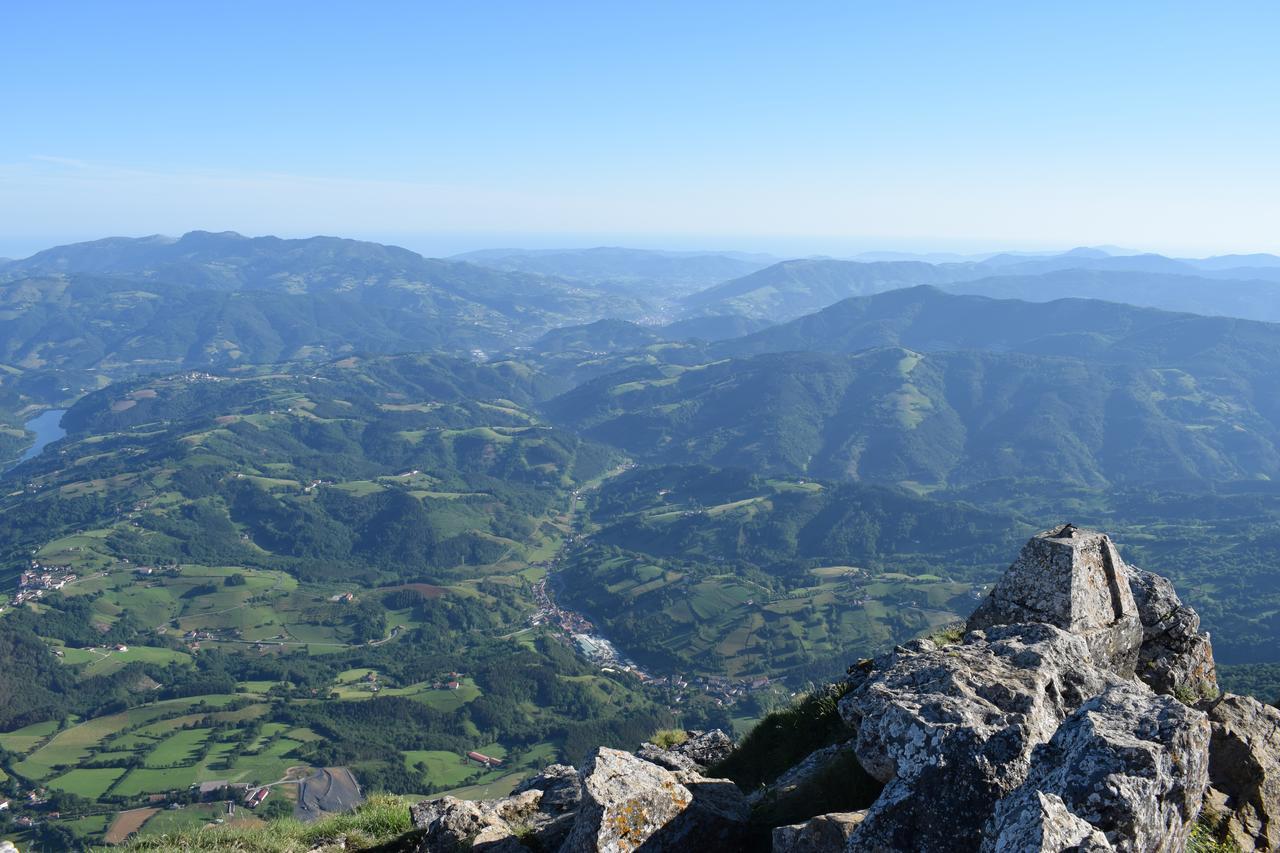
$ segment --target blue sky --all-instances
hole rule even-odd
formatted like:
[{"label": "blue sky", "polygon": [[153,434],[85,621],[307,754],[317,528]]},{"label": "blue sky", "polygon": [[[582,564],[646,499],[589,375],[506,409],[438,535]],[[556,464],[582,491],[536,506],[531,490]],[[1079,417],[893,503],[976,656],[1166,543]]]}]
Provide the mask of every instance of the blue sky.
[{"label": "blue sky", "polygon": [[1270,3],[426,3],[67,3],[8,0],[0,47],[0,255],[21,255],[51,243],[116,234],[178,233],[195,228],[295,235],[327,233],[391,240],[435,254],[498,245],[632,244],[839,253],[871,248],[972,250],[1110,243],[1171,252],[1280,251],[1280,51],[1280,4]]}]

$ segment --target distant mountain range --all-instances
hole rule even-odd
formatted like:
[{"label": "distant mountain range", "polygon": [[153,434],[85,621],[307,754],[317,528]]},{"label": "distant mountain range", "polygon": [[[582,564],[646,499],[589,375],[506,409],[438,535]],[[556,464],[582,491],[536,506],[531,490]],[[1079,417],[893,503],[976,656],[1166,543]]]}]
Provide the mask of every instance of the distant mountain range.
[{"label": "distant mountain range", "polygon": [[1280,326],[1225,318],[1209,318],[1082,300],[1041,304],[952,295],[923,287],[848,300],[812,316],[695,352],[682,350],[674,363],[634,363],[624,370],[592,379],[548,404],[559,421],[655,462],[740,466],[757,471],[946,488],[1040,471],[1080,485],[1247,480],[1280,476]]},{"label": "distant mountain range", "polygon": [[780,261],[774,256],[728,252],[671,252],[608,247],[576,250],[544,250],[496,249],[466,253],[452,258],[505,271],[530,273],[586,282],[650,300],[688,295],[727,280],[744,276]]},{"label": "distant mountain range", "polygon": [[[22,260],[0,262],[0,285],[12,319],[40,304],[43,312],[23,321],[5,359],[22,349],[23,330],[51,319],[48,292],[65,286],[75,289],[75,306],[111,320],[96,327],[136,336],[141,330],[119,315],[121,280],[141,285],[139,299],[164,305],[159,314],[195,315],[207,339],[192,352],[238,352],[239,359],[260,360],[254,340],[219,342],[221,314],[187,304],[193,299],[215,305],[211,292],[311,298],[297,302],[251,295],[249,308],[216,308],[234,318],[248,311],[254,320],[237,320],[285,341],[265,358],[292,358],[300,353],[286,341],[306,338],[345,338],[357,349],[445,348],[460,351],[526,344],[550,329],[608,318],[664,325],[663,338],[719,340],[818,311],[843,299],[928,283],[953,292],[1045,301],[1066,297],[1100,298],[1137,305],[1249,319],[1280,320],[1280,257],[1264,254],[1177,259],[1151,254],[1113,254],[1114,247],[1082,248],[1055,255],[1009,253],[965,260],[853,260],[813,259],[781,260],[768,255],[727,252],[670,252],[609,247],[566,250],[495,249],[468,253],[448,260],[429,259],[400,247],[328,237],[295,240],[193,231],[181,237],[112,238],[52,248]],[[377,330],[365,336],[320,320],[354,301],[361,326]],[[908,257],[900,253],[869,253],[861,258]],[[388,311],[403,315],[405,322],[378,314]],[[335,352],[322,342],[321,355]]]},{"label": "distant mountain range", "polygon": [[686,314],[727,314],[780,321],[814,312],[845,298],[927,283],[955,292],[1045,301],[1074,296],[1095,298],[1161,308],[1252,319],[1280,320],[1280,266],[1266,264],[1274,255],[1240,258],[1250,266],[1227,266],[1231,259],[1219,258],[1197,261],[1175,260],[1156,255],[1102,256],[1074,253],[1030,260],[1021,256],[998,256],[979,263],[930,264],[919,261],[880,261],[868,263],[815,259],[786,261],[686,297],[681,303]]},{"label": "distant mountain range", "polygon": [[354,350],[378,352],[437,349],[459,352],[494,348],[534,338],[552,328],[609,316],[643,317],[650,309],[643,300],[549,277],[500,271],[461,262],[429,259],[397,247],[326,237],[298,240],[193,232],[180,238],[110,239],[55,248],[0,267],[0,360],[21,367],[73,366],[169,368],[331,356]]}]

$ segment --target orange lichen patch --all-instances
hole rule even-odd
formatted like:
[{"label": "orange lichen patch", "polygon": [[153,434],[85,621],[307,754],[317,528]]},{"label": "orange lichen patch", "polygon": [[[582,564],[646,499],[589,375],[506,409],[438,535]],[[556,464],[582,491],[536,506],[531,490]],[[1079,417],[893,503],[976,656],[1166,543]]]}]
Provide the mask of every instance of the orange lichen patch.
[{"label": "orange lichen patch", "polygon": [[[648,838],[656,827],[651,825],[654,821],[643,804],[635,800],[629,800],[610,816],[609,821],[622,849],[628,851],[638,849]],[[686,791],[669,782],[664,782],[663,786],[671,796],[672,800],[678,811],[683,811],[691,802]]]}]

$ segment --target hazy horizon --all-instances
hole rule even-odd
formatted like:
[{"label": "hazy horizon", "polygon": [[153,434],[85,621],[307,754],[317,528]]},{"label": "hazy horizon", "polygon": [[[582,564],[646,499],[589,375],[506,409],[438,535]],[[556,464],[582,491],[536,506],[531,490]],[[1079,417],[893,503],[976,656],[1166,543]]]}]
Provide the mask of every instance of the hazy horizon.
[{"label": "hazy horizon", "polygon": [[[1222,255],[1264,253],[1265,249],[1230,252],[1160,250],[1111,244],[1058,244],[969,241],[885,240],[851,237],[792,239],[776,237],[746,237],[689,235],[540,233],[458,234],[398,234],[251,232],[238,229],[195,228],[191,231],[233,231],[247,237],[275,236],[284,239],[331,237],[366,241],[405,248],[427,257],[444,258],[485,250],[576,251],[603,248],[715,254],[720,253],[769,255],[779,259],[820,257],[853,258],[865,254],[939,255],[972,258],[1008,253],[1049,256],[1081,248],[1101,248],[1112,254],[1131,255],[1152,253],[1177,258],[1197,258]],[[50,248],[111,238],[139,239],[152,236],[179,237],[188,230],[173,232],[84,234],[61,237],[0,238],[0,259],[21,260]]]}]

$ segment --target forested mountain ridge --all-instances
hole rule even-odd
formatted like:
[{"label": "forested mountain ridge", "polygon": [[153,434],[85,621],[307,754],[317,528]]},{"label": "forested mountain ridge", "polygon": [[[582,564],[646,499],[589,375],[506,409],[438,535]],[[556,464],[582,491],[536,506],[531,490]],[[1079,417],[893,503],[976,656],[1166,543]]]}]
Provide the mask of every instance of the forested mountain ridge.
[{"label": "forested mountain ridge", "polygon": [[[195,329],[178,329],[197,353],[202,345],[232,349],[217,339],[219,323],[240,321],[246,325],[265,328],[268,337],[294,338],[295,348],[334,343],[343,338],[371,349],[386,330],[403,347],[465,349],[530,339],[552,327],[610,316],[640,316],[648,309],[640,300],[549,277],[499,271],[461,262],[428,259],[402,248],[322,236],[300,240],[193,232],[178,238],[111,239],[51,249],[0,267],[0,286],[12,325],[8,334],[21,340],[29,330],[33,345],[48,344],[34,333],[50,324],[79,329],[86,325],[102,334],[112,332],[124,339],[153,332],[130,313],[189,316]],[[334,314],[356,312],[355,320],[343,325]],[[277,352],[257,360],[277,360],[288,355]]]},{"label": "forested mountain ridge", "polygon": [[1101,300],[1066,299],[1044,302],[950,294],[926,285],[845,300],[807,316],[742,337],[716,343],[708,352],[718,357],[792,351],[853,352],[879,346],[901,346],[920,351],[963,350],[1024,353],[1147,367],[1205,367],[1224,374],[1250,370],[1250,365],[1280,363],[1280,324],[1171,312]]},{"label": "forested mountain ridge", "polygon": [[[5,549],[11,554],[49,541],[62,507],[81,504],[88,515],[68,515],[67,523],[101,528],[105,556],[200,561],[283,569],[297,575],[441,579],[455,566],[491,560],[535,537],[539,520],[565,493],[573,476],[594,476],[610,455],[543,425],[525,407],[537,394],[538,377],[513,365],[485,366],[439,357],[350,358],[317,367],[289,366],[224,375],[186,374],[117,384],[83,398],[62,419],[68,433],[55,454],[45,454],[16,471],[28,488],[6,497]],[[42,530],[22,527],[43,514]]]},{"label": "forested mountain ridge", "polygon": [[1094,485],[1251,479],[1280,475],[1280,433],[1274,404],[1251,398],[1249,386],[1198,380],[1193,372],[1094,363],[1059,357],[955,351],[920,353],[902,348],[882,348],[851,354],[784,353],[710,362],[691,367],[668,365],[637,368],[593,380],[547,404],[552,416],[592,437],[655,461],[735,466],[771,473],[924,485],[933,489],[1038,472],[1057,481]]}]

